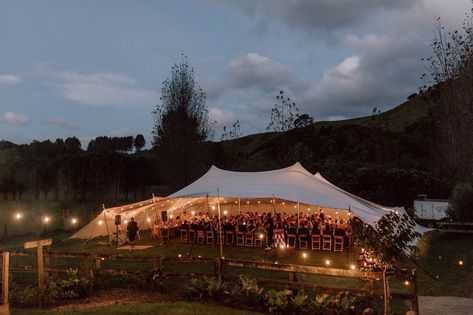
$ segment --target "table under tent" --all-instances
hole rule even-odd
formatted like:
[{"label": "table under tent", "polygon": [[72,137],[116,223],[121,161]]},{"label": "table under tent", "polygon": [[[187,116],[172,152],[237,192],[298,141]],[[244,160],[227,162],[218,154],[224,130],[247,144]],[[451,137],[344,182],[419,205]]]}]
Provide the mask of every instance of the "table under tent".
[{"label": "table under tent", "polygon": [[[71,236],[71,238],[86,239],[110,235],[115,232],[115,215],[121,215],[120,229],[126,230],[126,225],[133,216],[141,230],[151,229],[155,220],[161,220],[163,211],[166,211],[167,218],[174,219],[186,212],[188,216],[207,213],[211,216],[215,215],[226,216],[243,214],[247,212],[268,213],[285,213],[289,215],[303,212],[307,214],[318,213],[322,211],[333,218],[345,220],[355,216],[364,222],[374,226],[381,217],[392,211],[400,213],[404,212],[404,208],[391,208],[379,205],[349,193],[329,182],[318,173],[314,175],[302,167],[299,162],[289,167],[277,170],[256,172],[239,172],[223,170],[213,166],[201,177],[189,185],[167,197],[155,197],[135,203],[111,208],[106,208],[93,220]],[[421,227],[417,225],[418,232],[425,232]]]}]

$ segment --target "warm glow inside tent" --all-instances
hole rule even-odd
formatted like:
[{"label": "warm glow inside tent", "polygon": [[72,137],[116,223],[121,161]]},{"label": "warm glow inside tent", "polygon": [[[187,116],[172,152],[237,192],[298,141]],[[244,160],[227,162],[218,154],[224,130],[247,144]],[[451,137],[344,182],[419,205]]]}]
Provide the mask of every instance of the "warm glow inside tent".
[{"label": "warm glow inside tent", "polygon": [[[297,163],[289,167],[277,170],[257,172],[240,172],[228,171],[212,166],[207,173],[186,187],[165,198],[153,198],[129,205],[105,209],[94,220],[70,237],[85,239],[108,235],[115,231],[114,219],[116,214],[120,214],[122,219],[121,229],[125,229],[127,221],[133,216],[142,230],[151,228],[152,222],[161,217],[161,211],[166,211],[170,219],[175,218],[185,212],[189,215],[202,213],[216,214],[220,203],[221,216],[233,215],[249,212],[271,212],[292,214],[302,211],[306,213],[318,213],[323,210],[326,214],[336,218],[345,219],[354,215],[366,223],[374,226],[379,219],[391,211],[405,211],[401,209],[396,209],[382,206],[353,195],[330,183],[318,173],[314,175],[303,168],[301,164]],[[417,231],[424,232],[420,226]]]}]

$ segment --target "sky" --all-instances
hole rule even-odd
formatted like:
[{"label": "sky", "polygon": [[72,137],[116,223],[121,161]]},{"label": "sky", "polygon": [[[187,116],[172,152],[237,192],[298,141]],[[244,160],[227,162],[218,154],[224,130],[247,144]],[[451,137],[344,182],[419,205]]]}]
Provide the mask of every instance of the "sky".
[{"label": "sky", "polygon": [[278,92],[283,89],[302,112],[309,114],[317,120],[334,120],[370,115],[374,106],[385,111],[400,104],[421,85],[420,77],[426,70],[420,58],[430,56],[435,17],[441,17],[446,28],[458,30],[472,5],[470,0],[240,0],[161,1],[121,0],[44,0],[40,1],[0,0],[0,139],[19,143],[77,136],[85,148],[90,140],[98,136],[122,136],[144,134],[149,146],[154,120],[152,111],[158,105],[162,84],[170,75],[173,64],[182,60],[180,55],[185,54],[195,71],[195,79],[207,94],[207,104],[212,122],[216,120],[215,141],[220,138],[223,126],[231,126],[238,118],[243,134],[265,132]]}]

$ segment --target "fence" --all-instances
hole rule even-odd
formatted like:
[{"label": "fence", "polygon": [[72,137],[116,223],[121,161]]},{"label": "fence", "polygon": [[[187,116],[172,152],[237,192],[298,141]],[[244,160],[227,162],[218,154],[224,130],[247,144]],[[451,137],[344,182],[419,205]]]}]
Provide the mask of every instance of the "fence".
[{"label": "fence", "polygon": [[[136,272],[135,268],[141,264],[150,265],[155,267],[162,266],[166,263],[177,264],[192,264],[192,266],[202,263],[213,266],[212,274],[219,279],[234,279],[228,271],[232,268],[242,268],[248,270],[258,270],[275,271],[287,273],[287,281],[274,279],[257,279],[258,283],[264,285],[290,289],[298,289],[317,292],[336,293],[347,291],[356,296],[366,297],[370,304],[375,297],[384,297],[384,291],[374,289],[373,282],[383,278],[382,272],[332,268],[303,265],[283,264],[219,258],[178,256],[174,257],[148,256],[134,256],[130,255],[71,253],[50,252],[45,251],[44,256],[44,271],[47,277],[50,272],[66,272],[68,268],[73,267],[88,275],[94,284],[99,276],[110,275],[121,275]],[[417,282],[415,269],[409,271],[405,270],[397,270],[389,274],[389,279],[408,281],[410,293],[393,292],[389,294],[391,298],[411,301],[411,308],[418,313]],[[364,288],[347,288],[324,286],[308,282],[299,282],[297,277],[302,274],[340,277],[358,279],[365,282]],[[10,261],[10,272],[33,272],[38,271],[38,263],[30,264],[18,263],[29,259],[15,259]],[[9,256],[16,257],[25,257],[36,258],[36,253],[28,251],[12,251]],[[193,272],[169,272],[165,274],[166,278],[192,274],[209,274],[209,272]],[[62,260],[71,260],[75,262],[65,265],[51,264],[51,259]],[[135,271],[129,270],[131,265]]]}]

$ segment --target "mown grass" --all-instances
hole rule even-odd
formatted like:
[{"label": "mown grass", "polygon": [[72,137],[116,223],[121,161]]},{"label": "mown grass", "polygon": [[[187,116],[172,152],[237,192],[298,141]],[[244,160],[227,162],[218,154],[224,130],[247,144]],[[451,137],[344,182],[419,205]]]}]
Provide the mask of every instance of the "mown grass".
[{"label": "mown grass", "polygon": [[11,315],[39,315],[62,314],[68,314],[83,315],[88,314],[92,315],[111,314],[169,314],[186,315],[209,314],[243,315],[262,314],[244,310],[239,310],[227,307],[208,304],[202,304],[194,302],[178,302],[174,303],[145,303],[122,305],[115,305],[91,308],[80,310],[69,310],[65,311],[49,310],[37,310],[27,309],[23,310],[17,309],[12,311]]}]

